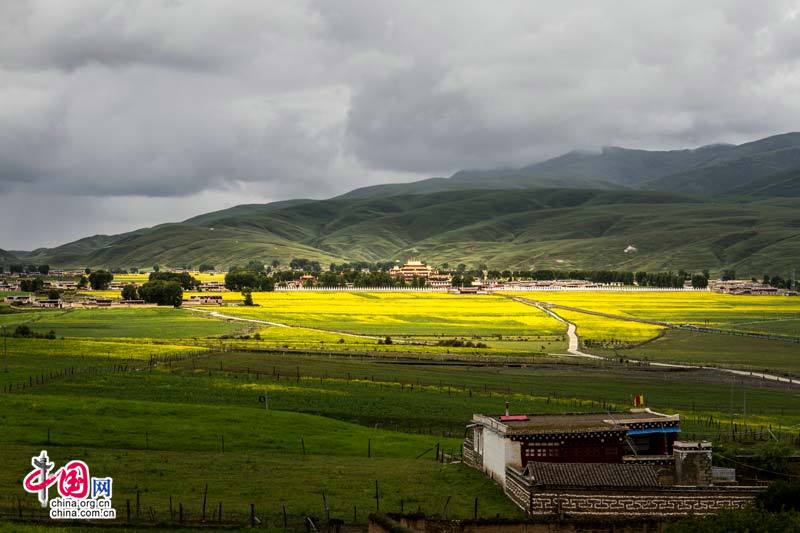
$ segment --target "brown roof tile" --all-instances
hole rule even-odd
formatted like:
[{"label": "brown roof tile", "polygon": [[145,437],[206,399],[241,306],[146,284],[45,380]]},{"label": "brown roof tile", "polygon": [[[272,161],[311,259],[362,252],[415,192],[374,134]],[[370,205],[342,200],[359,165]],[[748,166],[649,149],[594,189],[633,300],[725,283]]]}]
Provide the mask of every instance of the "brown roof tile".
[{"label": "brown roof tile", "polygon": [[549,486],[592,487],[655,487],[659,485],[655,467],[648,465],[591,463],[553,463],[531,462],[526,465],[525,474],[530,477],[535,484]]}]

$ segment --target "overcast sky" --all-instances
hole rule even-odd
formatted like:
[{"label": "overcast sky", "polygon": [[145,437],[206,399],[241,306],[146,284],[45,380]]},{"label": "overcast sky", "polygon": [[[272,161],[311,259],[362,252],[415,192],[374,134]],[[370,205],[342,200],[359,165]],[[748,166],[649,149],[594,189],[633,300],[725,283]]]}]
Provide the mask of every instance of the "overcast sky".
[{"label": "overcast sky", "polygon": [[800,1],[584,1],[384,1],[307,0],[165,1],[0,0],[0,249],[24,249],[55,245],[86,235],[124,231],[235,205],[291,198],[325,198],[362,185],[450,174],[459,169],[528,164],[572,149],[614,145],[659,149],[696,146],[713,142],[741,142],[800,128]]}]

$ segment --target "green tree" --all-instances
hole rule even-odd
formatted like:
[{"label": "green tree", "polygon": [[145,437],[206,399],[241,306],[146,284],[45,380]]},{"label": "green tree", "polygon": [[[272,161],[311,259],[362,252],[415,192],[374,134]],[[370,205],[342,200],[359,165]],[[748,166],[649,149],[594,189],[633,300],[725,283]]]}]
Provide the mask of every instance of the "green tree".
[{"label": "green tree", "polygon": [[244,298],[243,303],[246,306],[253,306],[254,304],[252,296],[252,291],[248,290],[243,290],[242,293]]},{"label": "green tree", "polygon": [[105,270],[97,270],[90,273],[88,277],[88,280],[93,290],[106,290],[108,286],[113,279],[113,274]]},{"label": "green tree", "polygon": [[43,289],[44,283],[43,279],[40,277],[29,279],[24,279],[20,281],[20,287],[21,291],[26,292],[37,292]]},{"label": "green tree", "polygon": [[179,283],[184,290],[191,290],[198,287],[200,284],[199,280],[198,280],[186,272],[177,273],[167,272],[152,272],[149,276],[149,281],[155,281],[159,280],[164,281],[173,281]]},{"label": "green tree", "polygon": [[79,279],[77,281],[77,286],[79,289],[83,289],[87,287],[89,282],[87,276],[83,275],[81,275]]},{"label": "green tree", "polygon": [[154,272],[159,272],[160,270],[160,266],[158,264],[154,264],[156,265],[153,265],[152,270]]},{"label": "green tree", "polygon": [[56,289],[52,289],[48,291],[48,299],[55,300],[61,299],[60,298],[60,292]]},{"label": "green tree", "polygon": [[215,266],[208,263],[201,263],[198,268],[199,271],[202,272],[214,271],[215,270]]},{"label": "green tree", "polygon": [[148,303],[154,303],[160,305],[171,305],[177,308],[181,306],[182,302],[183,289],[180,284],[174,281],[154,280],[156,281],[149,281],[141,286],[138,291],[141,298]]},{"label": "green tree", "polygon": [[127,284],[122,288],[121,295],[123,300],[135,300],[139,299],[138,289],[135,285],[131,284]]},{"label": "green tree", "polygon": [[691,283],[693,288],[707,288],[708,284],[708,280],[705,276],[696,274],[691,276]]},{"label": "green tree", "polygon": [[38,272],[43,275],[48,275],[50,269],[49,265],[45,264],[43,264],[38,266]]},{"label": "green tree", "polygon": [[262,261],[255,260],[250,260],[245,267],[245,269],[250,270],[261,273],[265,272],[265,267]]}]

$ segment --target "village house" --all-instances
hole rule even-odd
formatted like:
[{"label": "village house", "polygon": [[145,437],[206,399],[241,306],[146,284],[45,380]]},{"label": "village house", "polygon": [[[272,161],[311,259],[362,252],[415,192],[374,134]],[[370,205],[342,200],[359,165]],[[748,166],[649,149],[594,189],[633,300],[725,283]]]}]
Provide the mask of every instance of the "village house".
[{"label": "village house", "polygon": [[114,301],[110,298],[94,297],[87,299],[87,303],[100,307],[110,307]]},{"label": "village house", "polygon": [[194,295],[190,296],[189,301],[190,304],[207,305],[223,305],[223,296],[219,295],[201,294],[203,295]]},{"label": "village house", "polygon": [[119,300],[114,304],[119,305],[129,306],[134,305],[142,305],[146,304],[145,300],[141,299],[122,299],[124,300]]},{"label": "village house", "polygon": [[676,439],[680,429],[679,415],[666,415],[646,409],[633,409],[628,412],[609,413],[537,414],[474,415],[467,429],[463,452],[464,462],[495,480],[512,500],[529,515],[565,514],[576,515],[678,516],[693,513],[709,513],[725,508],[738,508],[751,504],[761,488],[737,486],[733,469],[715,469],[712,465],[711,443],[684,442]]},{"label": "village house", "polygon": [[13,296],[7,296],[4,298],[4,302],[14,305],[14,304],[18,305],[29,304],[32,302],[32,297],[28,295],[15,295]]},{"label": "village house", "polygon": [[40,300],[36,300],[33,302],[35,307],[46,308],[62,308],[63,304],[62,300],[58,299],[42,299]]},{"label": "village house", "polygon": [[58,289],[67,290],[75,290],[79,287],[76,281],[64,280],[53,280],[51,283],[51,287]]},{"label": "village house", "polygon": [[223,282],[215,281],[207,281],[202,283],[198,286],[198,290],[204,292],[224,292],[228,290]]}]

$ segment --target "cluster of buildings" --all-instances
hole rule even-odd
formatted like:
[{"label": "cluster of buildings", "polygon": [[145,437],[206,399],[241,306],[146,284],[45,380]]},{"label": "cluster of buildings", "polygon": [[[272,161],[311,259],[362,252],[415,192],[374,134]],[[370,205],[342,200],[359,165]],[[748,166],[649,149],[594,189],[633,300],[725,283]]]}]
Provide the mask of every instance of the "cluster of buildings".
[{"label": "cluster of buildings", "polygon": [[729,280],[727,281],[709,280],[709,289],[714,292],[726,294],[741,295],[776,295],[780,293],[779,289],[762,283],[743,280]]},{"label": "cluster of buildings", "polygon": [[712,448],[709,442],[687,442],[679,440],[680,415],[666,415],[643,408],[632,409],[628,412],[559,414],[510,414],[507,407],[505,414],[493,415],[475,414],[467,428],[463,449],[464,463],[481,471],[498,483],[510,499],[529,515],[604,515],[638,517],[659,517],[709,513],[728,508],[740,508],[751,504],[763,487],[737,485],[734,469],[712,466]]},{"label": "cluster of buildings", "polygon": [[64,308],[64,303],[59,299],[37,299],[28,295],[15,295],[13,296],[7,296],[4,298],[4,302],[12,305],[31,305],[35,307],[46,308]]},{"label": "cluster of buildings", "polygon": [[452,277],[450,274],[442,273],[428,265],[420,261],[411,259],[402,265],[396,265],[389,270],[389,274],[395,278],[402,279],[407,283],[411,283],[415,278],[425,280],[426,285],[435,288],[450,288],[452,284]]}]

